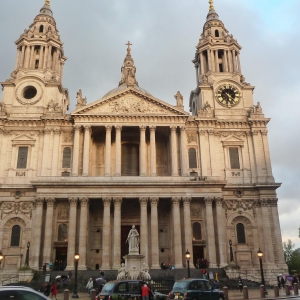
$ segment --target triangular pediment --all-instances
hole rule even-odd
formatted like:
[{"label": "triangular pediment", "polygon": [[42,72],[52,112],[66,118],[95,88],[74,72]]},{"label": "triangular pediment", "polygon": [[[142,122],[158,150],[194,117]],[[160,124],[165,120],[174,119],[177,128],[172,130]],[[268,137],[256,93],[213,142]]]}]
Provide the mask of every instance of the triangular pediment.
[{"label": "triangular pediment", "polygon": [[92,103],[85,106],[79,108],[72,112],[71,115],[169,115],[186,116],[190,115],[186,112],[161,100],[139,91],[133,88],[128,88],[112,95],[110,95]]},{"label": "triangular pediment", "polygon": [[226,146],[235,146],[242,145],[244,144],[244,140],[239,137],[235,135],[231,135],[222,140],[223,145]]},{"label": "triangular pediment", "polygon": [[11,140],[16,142],[19,141],[28,141],[33,142],[31,141],[35,142],[36,140],[28,135],[24,134],[22,134],[18,136]]}]

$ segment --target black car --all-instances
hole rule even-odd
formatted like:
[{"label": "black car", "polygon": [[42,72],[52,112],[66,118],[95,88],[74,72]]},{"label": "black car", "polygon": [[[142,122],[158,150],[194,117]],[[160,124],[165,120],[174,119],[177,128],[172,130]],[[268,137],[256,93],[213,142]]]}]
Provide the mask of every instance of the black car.
[{"label": "black car", "polygon": [[208,280],[202,279],[184,279],[182,280],[176,281],[171,292],[169,294],[169,299],[182,300],[221,300],[225,299],[223,291],[215,290]]},{"label": "black car", "polygon": [[[106,283],[103,288],[102,290],[97,297],[98,300],[128,300],[141,299],[141,289],[144,284],[145,284],[149,285],[145,282],[140,280],[114,280],[116,281],[111,281]],[[151,289],[150,290],[149,299],[154,300],[155,296]]]},{"label": "black car", "polygon": [[1,286],[0,289],[0,299],[3,300],[10,300],[14,299],[21,300],[49,300],[49,298],[42,294],[30,288],[21,286]]}]

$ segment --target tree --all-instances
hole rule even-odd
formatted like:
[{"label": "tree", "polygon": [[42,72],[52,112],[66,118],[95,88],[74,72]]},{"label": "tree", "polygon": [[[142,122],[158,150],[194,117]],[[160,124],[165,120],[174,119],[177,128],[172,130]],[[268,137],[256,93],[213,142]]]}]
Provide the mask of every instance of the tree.
[{"label": "tree", "polygon": [[289,238],[288,241],[283,243],[283,248],[285,261],[288,266],[290,262],[291,261],[292,255],[294,251],[293,249],[295,246],[295,245]]}]

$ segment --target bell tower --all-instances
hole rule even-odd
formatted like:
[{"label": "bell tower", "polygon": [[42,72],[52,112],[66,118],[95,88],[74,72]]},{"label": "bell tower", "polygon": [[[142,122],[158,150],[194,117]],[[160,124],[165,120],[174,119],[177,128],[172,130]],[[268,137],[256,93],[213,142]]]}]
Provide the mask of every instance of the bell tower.
[{"label": "bell tower", "polygon": [[3,87],[3,93],[2,106],[5,107],[5,112],[10,115],[18,115],[26,113],[27,116],[32,115],[42,115],[52,111],[58,114],[64,114],[69,104],[69,100],[68,91],[62,85],[63,68],[66,60],[64,53],[63,46],[50,5],[50,0],[46,0],[43,6],[31,25],[21,35],[15,43],[17,46],[17,52],[15,66],[10,78],[1,83]]},{"label": "bell tower", "polygon": [[249,108],[253,106],[252,95],[253,88],[246,82],[241,70],[240,53],[241,47],[233,36],[225,27],[223,22],[219,18],[214,6],[213,0],[209,0],[209,11],[198,43],[196,47],[196,53],[193,61],[196,71],[196,78],[197,88],[191,92],[190,99],[190,110],[193,115],[197,115],[200,110],[207,106],[214,110],[216,116],[221,115],[224,109],[231,109],[231,112],[238,108]]}]

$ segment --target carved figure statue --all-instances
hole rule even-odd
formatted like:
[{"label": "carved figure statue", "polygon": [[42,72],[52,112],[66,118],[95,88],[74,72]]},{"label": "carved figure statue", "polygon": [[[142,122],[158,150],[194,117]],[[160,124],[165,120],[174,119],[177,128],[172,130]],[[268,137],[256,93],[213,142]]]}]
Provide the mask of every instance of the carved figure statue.
[{"label": "carved figure statue", "polygon": [[62,108],[60,107],[58,103],[54,103],[53,99],[51,99],[47,106],[47,110],[50,112],[58,112],[62,111]]},{"label": "carved figure statue", "polygon": [[179,90],[175,96],[174,94],[174,96],[176,100],[176,106],[183,106],[183,97],[180,92]]},{"label": "carved figure statue", "polygon": [[260,103],[261,102],[258,102],[256,107],[255,108],[256,112],[258,113],[262,113],[262,109]]},{"label": "carved figure statue", "polygon": [[149,273],[149,268],[147,267],[146,266],[145,262],[144,262],[141,268],[140,277],[144,280],[148,281],[151,280],[151,277]]},{"label": "carved figure statue", "polygon": [[124,263],[122,263],[120,269],[119,268],[118,273],[117,280],[127,279],[126,278],[127,274],[126,267]]},{"label": "carved figure statue", "polygon": [[0,112],[5,112],[5,104],[2,102],[0,102]]},{"label": "carved figure statue", "polygon": [[129,247],[129,252],[130,254],[131,250],[137,250],[139,247],[139,234],[136,228],[135,229],[135,225],[133,225],[131,230],[130,231],[126,240],[127,243],[128,241]]},{"label": "carved figure statue", "polygon": [[86,96],[84,99],[82,96],[82,90],[80,89],[78,93],[77,91],[77,98],[76,96],[77,100],[77,104],[82,105],[86,105],[87,101]]}]

